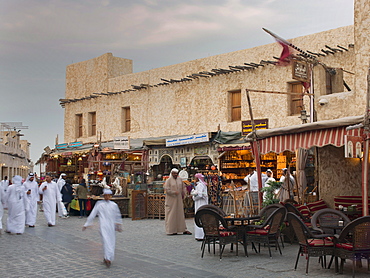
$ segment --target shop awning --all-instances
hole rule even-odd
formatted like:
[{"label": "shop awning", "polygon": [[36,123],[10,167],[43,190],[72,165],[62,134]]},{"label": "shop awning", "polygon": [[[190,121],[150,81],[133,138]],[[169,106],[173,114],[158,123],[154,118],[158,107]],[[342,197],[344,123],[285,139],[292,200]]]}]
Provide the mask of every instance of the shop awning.
[{"label": "shop awning", "polygon": [[347,127],[363,122],[364,116],[355,116],[353,117],[348,117],[334,120],[330,120],[311,123],[287,127],[263,130],[257,130],[255,134],[251,133],[247,135],[246,140],[251,142],[255,136],[259,142],[260,150],[261,155],[270,152],[280,153],[287,150],[294,151],[300,148],[308,149],[314,146],[321,147],[328,145],[333,145],[339,147],[344,145],[344,135],[361,136],[361,129],[358,128],[347,130]]}]

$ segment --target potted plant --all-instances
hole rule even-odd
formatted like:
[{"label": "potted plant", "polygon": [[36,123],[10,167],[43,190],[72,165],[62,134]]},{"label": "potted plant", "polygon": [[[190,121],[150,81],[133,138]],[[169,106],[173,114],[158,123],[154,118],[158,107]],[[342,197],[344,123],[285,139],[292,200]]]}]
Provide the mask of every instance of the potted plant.
[{"label": "potted plant", "polygon": [[275,191],[281,187],[282,183],[283,182],[275,181],[268,181],[266,184],[269,186],[265,186],[261,191],[265,193],[264,196],[263,207],[265,207],[272,204],[280,202],[279,201],[279,199],[276,199],[275,196]]}]

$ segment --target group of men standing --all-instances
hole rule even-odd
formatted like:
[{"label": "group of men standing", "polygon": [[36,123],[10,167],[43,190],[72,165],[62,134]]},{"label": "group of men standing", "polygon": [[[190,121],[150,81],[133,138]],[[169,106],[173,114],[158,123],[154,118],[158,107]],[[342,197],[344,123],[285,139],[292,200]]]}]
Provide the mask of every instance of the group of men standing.
[{"label": "group of men standing", "polygon": [[10,186],[6,176],[0,185],[0,231],[2,231],[2,219],[4,208],[8,210],[8,216],[6,224],[6,232],[9,233],[22,234],[27,226],[31,228],[35,227],[39,201],[40,203],[40,195],[43,195],[43,211],[49,227],[54,226],[56,222],[55,218],[56,210],[56,205],[61,202],[61,195],[57,183],[55,183],[50,175],[46,175],[45,180],[39,187],[34,174],[30,173],[22,184],[22,177],[16,174],[12,179],[12,183]]},{"label": "group of men standing", "polygon": [[[295,180],[293,176],[289,172],[287,168],[282,169],[283,174],[280,178],[281,185],[280,189],[275,192],[276,197],[283,203],[286,199],[294,199],[293,192],[294,187],[295,189]],[[252,195],[253,202],[258,202],[258,182],[257,171],[253,171],[252,173],[248,175],[244,178],[245,182],[249,185],[249,189]],[[264,187],[268,187],[270,181],[277,181],[273,178],[273,174],[272,170],[268,169],[265,174],[261,173],[262,185]]]}]

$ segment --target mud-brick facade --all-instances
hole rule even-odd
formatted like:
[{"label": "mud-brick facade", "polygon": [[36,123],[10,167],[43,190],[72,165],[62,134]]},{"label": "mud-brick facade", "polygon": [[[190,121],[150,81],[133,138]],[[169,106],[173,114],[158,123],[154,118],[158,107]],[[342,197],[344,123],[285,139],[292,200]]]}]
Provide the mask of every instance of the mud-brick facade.
[{"label": "mud-brick facade", "polygon": [[[88,142],[96,142],[96,134],[101,132],[103,141],[110,140],[114,137],[128,135],[134,138],[145,138],[174,135],[180,135],[215,131],[219,128],[225,131],[241,131],[241,121],[250,119],[246,98],[245,89],[285,92],[289,91],[290,82],[296,82],[292,78],[291,67],[280,67],[270,64],[262,64],[261,60],[268,61],[275,60],[271,57],[280,55],[281,48],[276,42],[267,45],[206,58],[137,73],[131,73],[133,61],[114,57],[111,53],[86,61],[70,65],[67,69],[65,115],[65,142],[79,141]],[[328,45],[336,48],[340,45],[347,49],[319,58],[329,67],[344,69],[343,78],[350,89],[354,88],[354,73],[353,25],[290,40],[292,43],[317,54]],[[290,95],[251,92],[254,118],[268,118],[270,128],[297,124],[301,122],[297,114],[291,115],[289,104]],[[352,111],[331,101],[330,105],[335,107],[335,113],[328,114],[315,100],[316,120],[352,115],[361,112],[358,108]],[[314,69],[314,81],[315,97],[326,95],[324,82],[327,74],[318,64]],[[230,93],[241,90],[241,120],[232,121]],[[212,75],[214,69],[230,69],[230,66],[247,66],[243,63],[256,63],[262,66]],[[130,107],[131,127],[129,132],[125,132],[122,113],[124,107]],[[96,113],[96,133],[89,132],[89,113]],[[305,110],[309,111],[309,97],[305,96],[303,100]],[[78,133],[80,123],[76,119],[76,115],[82,115],[82,132]],[[347,89],[343,87],[339,94]],[[200,73],[207,71],[210,75]]]},{"label": "mud-brick facade", "polygon": [[[205,58],[137,73],[132,72],[132,60],[115,57],[110,53],[82,62],[67,66],[65,99],[60,101],[65,110],[64,142],[96,142],[98,138],[107,142],[118,136],[129,136],[133,138],[148,138],[164,136],[177,136],[218,131],[241,131],[241,121],[250,119],[249,110],[246,97],[246,89],[281,92],[291,92],[296,81],[292,77],[292,68],[273,65],[270,61],[276,61],[273,57],[279,57],[282,49],[276,42],[266,45]],[[320,62],[313,66],[313,86],[308,90],[315,95],[310,99],[309,95],[304,96],[300,109],[314,116],[315,121],[334,119],[349,116],[364,115],[366,104],[367,81],[366,77],[370,59],[369,29],[370,25],[370,2],[363,0],[355,0],[354,25],[291,39],[290,42],[304,50],[314,54]],[[292,112],[292,95],[255,92],[250,92],[254,119],[268,119],[268,127],[272,128],[300,124],[299,111]],[[325,185],[322,189],[321,196],[333,195],[333,189],[342,194],[341,187],[331,182],[335,171],[332,164],[344,166],[338,155],[342,150],[337,150],[329,154],[321,153],[317,159],[324,161],[319,165],[320,179]],[[342,167],[342,183],[347,185],[345,191],[354,195],[361,195],[361,188],[358,178],[361,170],[359,164],[353,163],[347,167]],[[240,104],[241,116],[238,120],[233,119],[233,93],[240,91]],[[129,128],[127,128],[127,111],[129,107]],[[324,158],[330,156],[331,162]],[[352,175],[354,169],[358,175]]]}]

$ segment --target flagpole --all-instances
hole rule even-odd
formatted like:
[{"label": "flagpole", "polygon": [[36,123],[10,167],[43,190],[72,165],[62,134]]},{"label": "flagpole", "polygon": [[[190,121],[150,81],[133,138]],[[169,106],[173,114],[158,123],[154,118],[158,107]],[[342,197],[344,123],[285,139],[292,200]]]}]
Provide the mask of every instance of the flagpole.
[{"label": "flagpole", "polygon": [[265,28],[261,28],[277,40],[291,47],[299,52],[304,56],[307,58],[313,59],[316,62],[320,63],[315,56],[312,55],[304,51],[291,43]]},{"label": "flagpole", "polygon": [[249,92],[247,88],[246,90],[246,94],[249,107],[249,111],[251,119],[252,131],[254,133],[255,137],[252,143],[252,151],[254,155],[255,159],[257,176],[258,188],[258,209],[261,210],[263,201],[262,186],[262,180],[261,165],[259,148],[258,143],[256,136],[256,129],[252,111],[252,109]]}]

